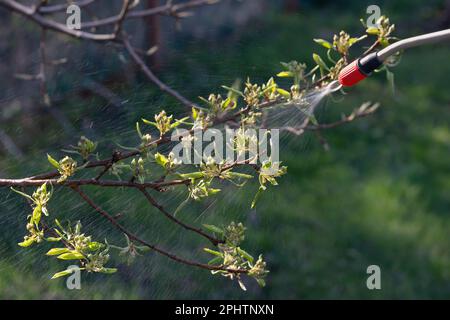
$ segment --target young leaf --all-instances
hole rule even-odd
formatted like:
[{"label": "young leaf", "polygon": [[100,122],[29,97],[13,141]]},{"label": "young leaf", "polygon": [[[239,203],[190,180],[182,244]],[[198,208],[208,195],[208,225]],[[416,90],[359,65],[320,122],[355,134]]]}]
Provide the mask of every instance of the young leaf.
[{"label": "young leaf", "polygon": [[59,170],[60,169],[60,165],[59,165],[58,161],[57,161],[48,154],[47,153],[47,158],[50,164],[55,167],[55,168]]},{"label": "young leaf", "polygon": [[60,255],[71,251],[67,248],[51,248],[46,254],[46,255],[51,256]]},{"label": "young leaf", "polygon": [[104,268],[99,272],[107,274],[112,274],[116,272],[117,272],[117,268]]},{"label": "young leaf", "polygon": [[239,247],[237,247],[237,250],[239,254],[245,258],[251,263],[255,262],[254,261],[254,258],[248,253],[244,250]]},{"label": "young leaf", "polygon": [[290,98],[290,93],[287,91],[283,89],[279,88],[276,89],[279,94],[280,94],[285,98]]},{"label": "young leaf", "polygon": [[224,232],[224,230],[223,229],[216,226],[207,224],[203,224],[204,228],[212,232],[219,234],[223,234]]},{"label": "young leaf", "polygon": [[19,246],[24,247],[28,247],[30,246],[35,242],[33,238],[28,238],[30,239],[25,240],[22,242],[18,243]]},{"label": "young leaf", "polygon": [[284,71],[280,72],[276,75],[279,77],[292,77],[295,75],[292,72],[288,71]]},{"label": "young leaf", "polygon": [[76,251],[72,251],[70,252],[61,254],[56,258],[63,260],[78,260],[86,258],[80,253]]},{"label": "young leaf", "polygon": [[221,87],[229,91],[230,92],[231,92],[242,97],[245,97],[245,95],[239,90],[235,88],[226,86],[225,85],[221,85],[223,86]]},{"label": "young leaf", "polygon": [[51,279],[55,279],[66,276],[71,274],[76,270],[74,269],[69,269],[62,271],[54,274],[51,278]]},{"label": "young leaf", "polygon": [[316,63],[320,68],[323,73],[323,70],[325,70],[329,71],[329,69],[328,67],[319,55],[314,53],[313,56],[313,58]]},{"label": "young leaf", "polygon": [[239,285],[243,291],[246,291],[247,290],[243,282],[239,279],[238,280]]},{"label": "young leaf", "polygon": [[141,120],[146,124],[155,126],[156,128],[157,124],[156,123],[143,118]]},{"label": "young leaf", "polygon": [[223,259],[223,258],[218,256],[214,258],[209,261],[208,260],[208,265],[213,265],[221,263]]},{"label": "young leaf", "polygon": [[207,248],[202,249],[206,252],[219,257],[223,257],[223,254],[220,252],[213,250],[212,250],[208,248]]},{"label": "young leaf", "polygon": [[30,201],[35,202],[35,201],[32,197],[25,193],[15,189],[12,187],[11,186],[11,190],[25,197],[30,200]]},{"label": "young leaf", "polygon": [[169,160],[168,159],[168,158],[158,152],[158,153],[155,154],[155,159],[156,163],[163,167],[165,167]]},{"label": "young leaf", "polygon": [[46,241],[51,242],[57,242],[61,240],[61,237],[49,237],[45,239]]},{"label": "young leaf", "polygon": [[370,27],[366,29],[366,33],[372,35],[377,35],[381,32],[380,31],[377,27]]}]

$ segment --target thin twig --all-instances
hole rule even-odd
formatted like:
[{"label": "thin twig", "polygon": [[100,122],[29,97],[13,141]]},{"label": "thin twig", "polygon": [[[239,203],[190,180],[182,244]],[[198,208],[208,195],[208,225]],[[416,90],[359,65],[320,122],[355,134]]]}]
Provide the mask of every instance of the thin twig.
[{"label": "thin twig", "polygon": [[151,205],[158,209],[161,212],[170,220],[187,230],[192,231],[204,237],[209,240],[212,244],[216,246],[220,243],[223,243],[223,241],[214,237],[211,236],[206,233],[200,228],[196,228],[188,225],[184,223],[176,218],[171,214],[161,205],[143,188],[139,189],[144,195]]},{"label": "thin twig", "polygon": [[157,77],[155,75],[149,68],[138,54],[130,43],[127,36],[124,36],[123,40],[123,44],[133,60],[140,68],[146,76],[150,81],[157,85],[160,90],[167,93],[172,96],[176,99],[180,101],[184,106],[190,109],[191,107],[196,106],[196,104],[187,99],[179,93],[165,84]]},{"label": "thin twig", "polygon": [[84,200],[88,204],[96,211],[104,217],[114,226],[123,233],[127,235],[130,239],[135,241],[143,245],[148,247],[156,252],[169,258],[173,260],[186,265],[193,266],[208,270],[223,270],[232,273],[238,274],[247,273],[247,270],[239,269],[228,269],[221,266],[215,266],[201,263],[184,259],[147,242],[136,235],[132,233],[125,228],[112,216],[93,202],[86,194],[77,187],[71,188],[80,195]]}]

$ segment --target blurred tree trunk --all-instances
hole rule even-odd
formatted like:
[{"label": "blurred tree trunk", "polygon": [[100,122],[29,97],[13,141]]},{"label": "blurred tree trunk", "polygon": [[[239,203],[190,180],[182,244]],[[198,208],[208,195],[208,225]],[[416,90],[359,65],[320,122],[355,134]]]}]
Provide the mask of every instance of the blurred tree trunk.
[{"label": "blurred tree trunk", "polygon": [[[149,57],[148,62],[154,71],[158,71],[161,66],[161,56],[160,52],[161,48],[160,27],[160,21],[159,15],[151,15],[146,19],[147,29],[147,41],[149,49],[155,46],[158,46],[158,51],[153,54]],[[160,1],[158,0],[147,0],[147,8],[153,8],[158,6]]]}]

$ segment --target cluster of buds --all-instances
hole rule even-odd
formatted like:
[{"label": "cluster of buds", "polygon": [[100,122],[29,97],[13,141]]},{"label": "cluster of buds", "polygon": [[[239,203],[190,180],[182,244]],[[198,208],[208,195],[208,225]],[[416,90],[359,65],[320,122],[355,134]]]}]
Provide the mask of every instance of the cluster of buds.
[{"label": "cluster of buds", "polygon": [[385,47],[389,44],[390,36],[395,29],[395,25],[390,23],[390,19],[385,16],[381,16],[376,22],[376,26],[372,26],[367,28],[366,30],[367,34],[374,35],[378,36],[378,42],[384,47]]},{"label": "cluster of buds", "polygon": [[265,85],[264,83],[261,87],[264,99],[267,101],[272,101],[277,99],[280,95],[278,86],[275,81],[273,77],[271,77]]},{"label": "cluster of buds", "polygon": [[156,153],[155,156],[155,162],[164,168],[168,171],[172,171],[182,163],[182,161],[176,157],[174,153],[170,152],[167,157],[160,153]]},{"label": "cluster of buds", "polygon": [[133,175],[133,177],[137,178],[141,183],[143,183],[145,179],[146,174],[146,170],[144,166],[145,162],[144,161],[140,156],[138,159],[134,158],[131,162],[131,168]]},{"label": "cluster of buds", "polygon": [[[56,248],[50,249],[47,253],[48,256],[57,256],[58,259],[63,260],[79,260],[81,265],[80,270],[85,270],[89,272],[114,273],[118,270],[114,268],[106,268],[105,266],[109,259],[109,248],[105,244],[93,241],[92,240],[91,236],[87,236],[81,232],[81,223],[78,221],[73,229],[70,225],[67,229],[62,227],[58,220],[55,221],[59,228],[54,231],[61,237],[57,240],[62,240],[65,245],[63,248]],[[57,273],[51,278],[53,279],[70,274],[71,270],[67,270]]]},{"label": "cluster of buds", "polygon": [[254,132],[255,131],[246,131],[246,129],[242,125],[236,132],[235,136],[233,137],[231,142],[232,144],[233,150],[235,150],[236,151],[238,155],[244,154],[244,156],[247,151],[253,151],[257,150],[258,142],[258,138]]},{"label": "cluster of buds", "polygon": [[333,46],[337,52],[338,51],[341,55],[346,55],[348,54],[348,50],[350,46],[350,35],[344,31],[340,31],[339,35],[334,35],[333,40]]},{"label": "cluster of buds", "polygon": [[48,154],[48,159],[51,164],[57,169],[60,175],[58,182],[62,182],[66,180],[67,180],[68,177],[72,176],[75,172],[77,168],[77,163],[75,160],[68,156],[65,157],[58,162],[49,155]]},{"label": "cluster of buds", "polygon": [[88,160],[87,159],[92,153],[94,153],[97,147],[97,143],[94,142],[84,136],[81,136],[81,137],[76,148],[84,160]]},{"label": "cluster of buds", "polygon": [[38,188],[33,192],[32,196],[16,190],[12,188],[12,190],[30,200],[33,210],[32,214],[28,216],[29,220],[26,226],[28,233],[24,238],[24,240],[17,245],[24,247],[28,247],[34,243],[40,243],[44,238],[44,231],[39,228],[40,220],[41,222],[42,213],[48,217],[47,205],[52,195],[52,191],[49,192],[47,189],[47,184],[45,183]]},{"label": "cluster of buds", "polygon": [[203,179],[202,179],[195,182],[191,183],[188,188],[189,190],[189,197],[197,201],[198,201],[209,196],[216,194],[221,191],[220,190],[220,189],[211,188],[210,186],[210,182]]},{"label": "cluster of buds", "polygon": [[30,222],[26,224],[26,226],[28,233],[29,234],[24,236],[24,240],[22,242],[18,243],[19,246],[24,247],[28,247],[32,245],[34,243],[41,243],[44,238],[44,231],[39,229],[34,223]]},{"label": "cluster of buds", "polygon": [[226,227],[224,231],[225,242],[234,246],[238,246],[245,238],[245,231],[246,229],[242,223],[236,223],[233,221]]},{"label": "cluster of buds", "polygon": [[262,96],[262,88],[257,84],[252,84],[248,79],[246,83],[245,82],[244,95],[244,100],[248,106],[252,106],[254,107],[259,105],[261,96]]},{"label": "cluster of buds", "polygon": [[348,54],[349,49],[352,45],[361,40],[365,37],[365,36],[358,38],[352,37],[347,33],[345,31],[341,31],[338,35],[334,35],[333,39],[333,43],[332,45],[335,50],[341,55],[346,57]]},{"label": "cluster of buds", "polygon": [[183,123],[185,123],[183,122],[189,118],[190,117],[186,117],[182,119],[171,122],[173,121],[173,117],[172,115],[168,116],[167,115],[164,109],[159,114],[155,114],[154,118],[156,122],[154,122],[144,119],[141,120],[146,124],[156,127],[159,132],[161,137],[168,132]]},{"label": "cluster of buds", "polygon": [[261,167],[259,176],[259,180],[261,187],[265,188],[265,184],[268,182],[273,185],[277,185],[277,182],[275,178],[279,177],[287,173],[287,167],[285,166],[281,166],[280,168],[280,164],[281,163],[277,162],[266,161]]},{"label": "cluster of buds", "polygon": [[203,176],[207,179],[211,179],[216,177],[223,178],[222,174],[223,172],[223,165],[221,164],[216,163],[215,159],[213,157],[209,156],[206,160],[206,162],[203,162],[200,166],[201,172],[202,170]]},{"label": "cluster of buds", "polygon": [[257,281],[260,286],[265,286],[265,282],[264,278],[266,277],[269,272],[266,268],[266,263],[263,259],[261,254],[255,264],[251,265],[247,275],[252,277]]},{"label": "cluster of buds", "polygon": [[[238,245],[245,239],[245,228],[242,223],[238,223],[232,222],[230,225],[222,229],[215,226],[205,225],[209,229],[221,234],[225,237],[225,242],[218,245],[219,252],[207,248],[203,249],[216,257],[208,263],[221,265],[224,269],[212,271],[213,274],[219,274],[232,280],[236,279],[243,290],[247,290],[241,279],[241,274],[245,273],[249,276],[254,278],[261,287],[265,285],[264,277],[265,278],[268,272],[266,269],[266,264],[260,255],[257,261],[255,263],[253,257]],[[242,272],[233,272],[233,270],[238,270]]]},{"label": "cluster of buds", "polygon": [[119,255],[126,257],[127,263],[129,265],[134,261],[137,256],[142,255],[140,254],[150,250],[150,248],[146,246],[139,246],[134,243],[130,239],[126,234],[124,234],[127,244],[125,247],[113,246],[115,245],[109,245],[109,247],[115,249],[119,250]]},{"label": "cluster of buds", "polygon": [[200,110],[194,107],[192,107],[192,118],[194,121],[192,128],[193,129],[205,129],[209,124],[209,115],[205,116],[203,110]]},{"label": "cluster of buds", "polygon": [[161,136],[170,131],[171,127],[172,119],[173,116],[172,115],[168,116],[167,115],[165,111],[164,110],[159,113],[160,114],[155,115],[155,120],[156,126],[159,131]]},{"label": "cluster of buds", "polygon": [[281,65],[287,70],[281,72],[276,75],[279,77],[290,77],[294,79],[293,83],[295,84],[293,85],[300,85],[300,82],[305,80],[305,76],[306,64],[297,62],[298,61],[291,61],[287,63],[282,61]]}]

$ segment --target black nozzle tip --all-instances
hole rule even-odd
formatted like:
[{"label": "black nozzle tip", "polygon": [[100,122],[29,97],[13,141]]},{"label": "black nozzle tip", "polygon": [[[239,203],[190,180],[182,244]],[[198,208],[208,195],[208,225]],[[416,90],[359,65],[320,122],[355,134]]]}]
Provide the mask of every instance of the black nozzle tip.
[{"label": "black nozzle tip", "polygon": [[368,76],[369,75],[376,69],[382,65],[382,63],[379,59],[377,53],[378,52],[375,52],[370,54],[358,60],[358,66],[361,72]]}]

